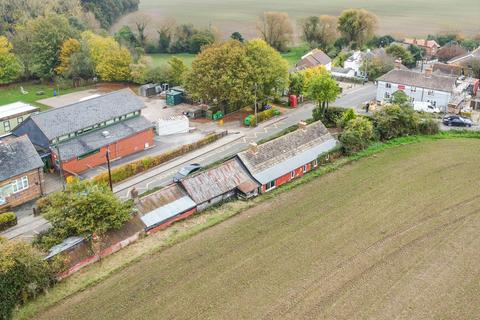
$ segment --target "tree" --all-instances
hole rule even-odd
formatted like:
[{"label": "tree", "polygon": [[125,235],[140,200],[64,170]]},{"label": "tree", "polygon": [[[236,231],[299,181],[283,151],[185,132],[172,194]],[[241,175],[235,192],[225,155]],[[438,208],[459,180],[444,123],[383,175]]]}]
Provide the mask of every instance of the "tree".
[{"label": "tree", "polygon": [[82,39],[87,43],[91,59],[95,68],[96,73],[103,81],[126,81],[130,79],[130,66],[132,62],[132,57],[129,51],[125,48],[121,48],[119,44],[111,37],[103,37],[87,31],[87,32],[82,33]]},{"label": "tree", "polygon": [[425,58],[425,50],[415,45],[409,45],[408,50],[412,55],[414,60],[417,61],[419,61],[423,59],[424,56]]},{"label": "tree", "polygon": [[287,13],[277,12],[266,12],[261,16],[257,26],[257,28],[261,35],[264,40],[272,47],[276,49],[281,52],[285,52],[289,43],[291,42],[293,34],[293,26]]},{"label": "tree", "polygon": [[144,84],[148,82],[148,79],[149,71],[151,68],[152,63],[151,58],[146,56],[141,56],[137,62],[130,65],[131,73],[131,78],[134,83],[139,84]]},{"label": "tree", "polygon": [[480,46],[480,41],[473,39],[466,39],[462,41],[461,44],[462,47],[469,51],[473,51],[475,49],[479,46]]},{"label": "tree", "polygon": [[12,51],[13,47],[6,37],[0,35],[0,84],[7,84],[12,82],[16,80],[20,75],[22,70],[22,66],[19,60]]},{"label": "tree", "polygon": [[418,134],[419,116],[412,108],[406,108],[395,105],[387,105],[380,111],[375,112],[373,117],[375,129],[378,135],[381,140],[389,140],[397,137],[415,134]]},{"label": "tree", "polygon": [[11,319],[14,308],[19,304],[24,303],[29,299],[44,291],[53,283],[54,277],[54,271],[47,262],[43,260],[43,254],[29,244],[21,241],[0,241],[0,319]]},{"label": "tree", "polygon": [[62,45],[60,51],[59,57],[60,63],[56,68],[55,70],[57,74],[61,74],[63,73],[69,68],[70,64],[70,59],[73,54],[81,50],[81,45],[80,43],[77,39],[71,38],[65,41]]},{"label": "tree", "polygon": [[257,39],[258,40],[252,40],[246,43],[246,53],[252,72],[251,76],[252,80],[256,85],[257,100],[262,103],[265,104],[273,97],[279,96],[284,89],[288,87],[288,64],[277,51],[268,45],[265,41]]},{"label": "tree", "polygon": [[172,33],[171,26],[167,25],[162,25],[158,31],[157,29],[158,37],[159,37],[158,44],[158,52],[161,53],[167,53],[169,50],[172,38]]},{"label": "tree", "polygon": [[377,27],[378,21],[377,17],[372,13],[366,10],[362,9],[349,9],[342,12],[338,20],[338,30],[342,35],[350,44],[355,46],[360,47],[367,41],[372,37]]},{"label": "tree", "polygon": [[405,92],[401,90],[398,90],[392,94],[392,103],[402,106],[408,106],[409,104],[410,99],[409,98]]},{"label": "tree", "polygon": [[120,17],[128,12],[132,12],[138,10],[139,0],[114,0],[116,1],[108,0],[81,0],[84,10],[89,11],[94,13],[96,18],[100,23],[103,28],[108,30],[113,23]]},{"label": "tree", "polygon": [[233,32],[230,37],[231,39],[236,40],[242,42],[244,42],[244,39],[240,32]]},{"label": "tree", "polygon": [[395,42],[395,40],[392,36],[388,35],[386,35],[379,37],[375,36],[369,41],[367,45],[370,47],[378,48],[382,48],[387,47],[391,44]]},{"label": "tree", "polygon": [[121,44],[130,48],[134,48],[140,45],[135,35],[129,26],[124,25],[116,32],[114,36],[115,40]]},{"label": "tree", "polygon": [[80,85],[80,80],[90,79],[94,77],[95,71],[93,63],[90,57],[87,45],[85,43],[81,43],[81,47],[79,51],[75,52],[70,56],[69,60],[69,64],[67,68],[63,71],[62,75],[67,78],[72,79],[75,87]]},{"label": "tree", "polygon": [[414,67],[416,63],[415,60],[410,52],[402,46],[398,44],[392,44],[386,49],[386,53],[391,55],[397,59],[401,59],[402,63],[408,67]]},{"label": "tree", "polygon": [[375,54],[368,54],[361,67],[361,71],[367,74],[369,80],[376,80],[377,78],[390,71],[394,68],[395,59],[390,55],[389,55],[384,52],[379,52]]},{"label": "tree", "polygon": [[298,96],[303,94],[305,86],[305,77],[303,73],[301,72],[294,72],[296,73],[291,73],[289,76],[289,93]]},{"label": "tree", "polygon": [[39,209],[45,218],[51,223],[53,231],[65,237],[79,235],[88,237],[94,235],[101,236],[110,230],[120,229],[131,217],[132,209],[132,204],[129,202],[123,202],[116,197],[107,185],[94,183],[88,180],[82,181],[76,180],[72,183],[67,184],[66,190],[49,194],[48,196],[39,203]]},{"label": "tree", "polygon": [[183,83],[184,77],[189,68],[185,65],[184,61],[177,57],[174,57],[168,61],[168,67],[167,76],[168,80],[171,85],[183,85]]},{"label": "tree", "polygon": [[325,50],[334,43],[338,35],[337,30],[337,18],[332,16],[323,15],[319,17],[313,16],[307,18],[302,22],[303,38],[312,48],[319,47]]},{"label": "tree", "polygon": [[367,148],[370,143],[375,137],[374,129],[371,121],[363,117],[357,117],[348,122],[343,132],[341,133],[340,138],[344,152],[348,155],[353,154]]},{"label": "tree", "polygon": [[188,73],[185,84],[186,89],[193,98],[207,103],[211,103],[223,109],[224,113],[237,110],[247,105],[253,101],[253,93],[254,83],[251,76],[252,72],[249,59],[247,58],[245,45],[235,40],[231,40],[221,44],[213,44],[202,51],[193,62],[191,70]]},{"label": "tree", "polygon": [[53,77],[55,69],[60,64],[60,53],[62,45],[67,39],[74,38],[78,38],[78,31],[71,27],[67,19],[62,16],[54,14],[40,17],[28,22],[24,32],[31,34],[31,37],[27,38],[30,42],[31,54],[30,58],[35,72],[39,77],[45,78],[49,78]]},{"label": "tree", "polygon": [[453,58],[467,53],[467,50],[461,46],[456,43],[450,43],[440,48],[437,52],[437,56],[440,61],[445,62]]},{"label": "tree", "polygon": [[212,44],[215,40],[215,38],[213,34],[209,31],[200,31],[195,33],[190,37],[189,42],[189,52],[195,54],[200,52],[202,48],[203,47]]},{"label": "tree", "polygon": [[340,94],[340,89],[336,81],[331,78],[329,74],[322,74],[314,77],[309,81],[307,91],[307,96],[311,99],[317,102],[317,107],[324,113],[327,108],[329,103],[334,102]]}]

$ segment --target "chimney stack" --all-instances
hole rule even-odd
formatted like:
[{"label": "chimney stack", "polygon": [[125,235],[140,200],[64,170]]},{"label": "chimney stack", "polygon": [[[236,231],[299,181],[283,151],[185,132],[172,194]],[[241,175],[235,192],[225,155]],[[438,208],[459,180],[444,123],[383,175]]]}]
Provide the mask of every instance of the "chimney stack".
[{"label": "chimney stack", "polygon": [[395,68],[396,70],[400,70],[402,67],[402,59],[400,58],[398,59],[396,59],[395,62]]},{"label": "chimney stack", "polygon": [[254,154],[257,154],[258,152],[258,146],[256,142],[251,142],[253,143],[250,143],[249,147],[249,151]]},{"label": "chimney stack", "polygon": [[300,129],[305,130],[306,130],[307,124],[305,121],[300,121],[299,124],[298,123]]}]

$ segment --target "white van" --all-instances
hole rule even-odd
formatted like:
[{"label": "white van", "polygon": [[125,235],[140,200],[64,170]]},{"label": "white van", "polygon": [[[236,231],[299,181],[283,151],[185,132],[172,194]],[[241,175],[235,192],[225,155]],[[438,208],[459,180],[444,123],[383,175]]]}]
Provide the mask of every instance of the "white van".
[{"label": "white van", "polygon": [[429,102],[414,102],[413,105],[414,110],[418,112],[435,113],[439,113],[440,111],[437,107],[431,106],[433,105]]}]

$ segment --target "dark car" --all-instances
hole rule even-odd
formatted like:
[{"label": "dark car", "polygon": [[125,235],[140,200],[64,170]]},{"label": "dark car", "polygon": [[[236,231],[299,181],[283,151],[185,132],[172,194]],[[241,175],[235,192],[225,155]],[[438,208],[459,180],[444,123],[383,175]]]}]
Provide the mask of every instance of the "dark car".
[{"label": "dark car", "polygon": [[443,124],[447,126],[466,127],[470,127],[472,126],[472,122],[470,119],[466,118],[456,115],[448,115],[443,118]]},{"label": "dark car", "polygon": [[196,163],[192,163],[194,164],[190,164],[184,167],[179,171],[177,172],[173,178],[174,183],[175,182],[178,182],[183,178],[191,174],[196,172],[201,169],[201,165]]}]

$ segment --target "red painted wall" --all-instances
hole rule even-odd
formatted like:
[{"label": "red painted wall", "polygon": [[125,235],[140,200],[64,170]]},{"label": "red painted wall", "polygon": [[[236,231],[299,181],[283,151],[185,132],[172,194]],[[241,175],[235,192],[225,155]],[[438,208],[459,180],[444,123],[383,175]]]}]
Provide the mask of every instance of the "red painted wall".
[{"label": "red painted wall", "polygon": [[[276,188],[284,184],[289,182],[294,179],[300,177],[304,175],[303,170],[303,166],[294,170],[295,174],[293,178],[292,179],[291,172],[278,178],[275,180],[276,184]],[[307,172],[311,171],[313,167],[312,163],[308,163],[306,172]],[[266,190],[266,185],[262,185],[262,192],[269,192],[267,191]]]},{"label": "red painted wall", "polygon": [[158,232],[165,229],[171,225],[175,222],[186,218],[195,213],[196,213],[196,208],[194,208],[184,213],[178,215],[174,217],[160,225],[155,227],[156,228],[151,229],[148,231],[147,232],[148,235]]},{"label": "red painted wall", "polygon": [[[150,147],[154,144],[153,137],[154,139],[154,133],[152,128],[114,143],[106,147],[102,147],[99,152],[83,159],[71,159],[73,160],[63,162],[63,169],[67,175],[70,173],[80,173],[89,169],[106,163],[106,155],[107,147],[110,151],[110,156],[111,160],[121,158],[137,152],[145,150],[145,144],[148,143]],[[52,153],[53,161],[55,161],[56,154]]]}]

